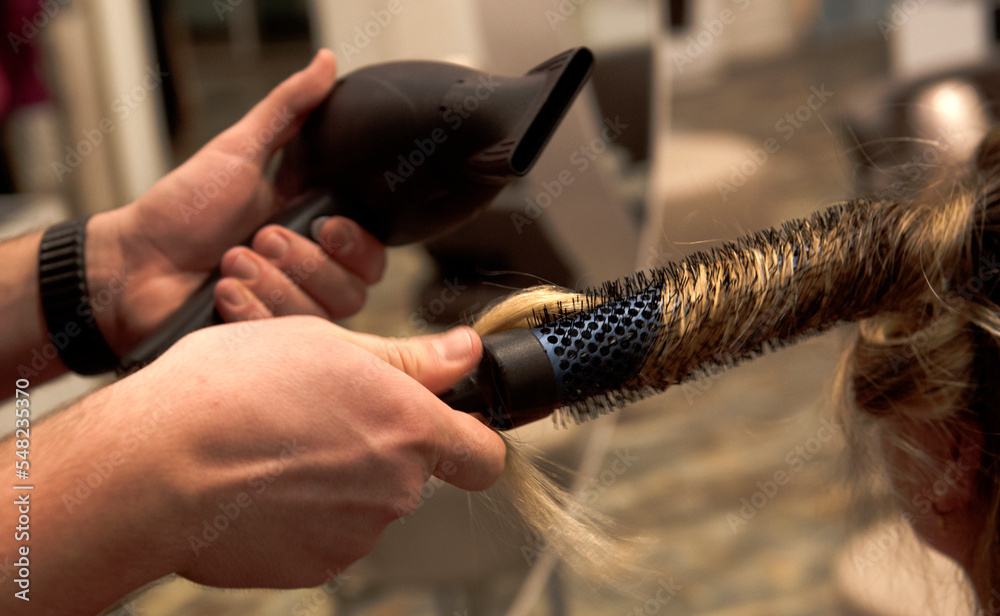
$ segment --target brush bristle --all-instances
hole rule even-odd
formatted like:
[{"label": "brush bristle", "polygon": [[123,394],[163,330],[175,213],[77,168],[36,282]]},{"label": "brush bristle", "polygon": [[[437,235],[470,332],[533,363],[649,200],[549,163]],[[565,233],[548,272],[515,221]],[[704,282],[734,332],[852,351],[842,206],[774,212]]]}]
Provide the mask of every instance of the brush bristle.
[{"label": "brush bristle", "polygon": [[[563,348],[593,343],[580,324],[616,325],[640,307],[641,316],[630,323],[631,331],[644,331],[653,337],[647,344],[630,344],[628,339],[606,337],[599,341],[599,353],[617,356],[624,368],[609,371],[603,363],[586,373],[591,382],[575,383],[564,399],[566,405],[554,415],[557,424],[577,423],[599,416],[683,382],[723,370],[846,321],[855,320],[892,306],[894,296],[905,297],[906,289],[922,282],[902,273],[899,242],[889,241],[892,225],[885,211],[864,200],[836,205],[804,219],[785,223],[781,228],[761,231],[707,252],[700,252],[647,273],[643,272],[586,291],[576,299],[534,312],[532,325],[537,329],[556,331]],[[646,308],[655,295],[655,309]]]}]

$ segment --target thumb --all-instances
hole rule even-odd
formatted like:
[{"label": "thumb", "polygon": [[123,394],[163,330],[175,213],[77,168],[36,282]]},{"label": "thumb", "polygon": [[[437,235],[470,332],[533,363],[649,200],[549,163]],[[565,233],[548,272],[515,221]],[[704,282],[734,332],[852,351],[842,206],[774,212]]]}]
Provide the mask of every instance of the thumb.
[{"label": "thumb", "polygon": [[262,168],[276,151],[282,147],[298,132],[309,113],[319,105],[332,88],[336,74],[336,61],[331,51],[321,48],[308,66],[287,78],[258,103],[238,122],[216,138],[216,144],[224,149],[247,157]]},{"label": "thumb", "polygon": [[444,392],[459,379],[474,368],[482,355],[482,344],[477,332],[465,326],[455,328],[445,333],[411,338],[385,338],[341,329],[341,336],[346,340],[361,347],[402,371],[434,393]]},{"label": "thumb", "polygon": [[[482,343],[475,331],[467,327],[458,327],[442,334],[405,339],[387,339],[340,329],[341,334],[346,341],[356,344],[402,371],[434,393],[443,392],[476,365],[482,355]],[[441,401],[435,399],[427,402],[436,405],[444,412],[428,414],[439,419],[435,432],[439,444],[433,475],[464,490],[483,490],[495,482],[505,468],[506,444],[500,436],[472,415],[451,410]]]}]

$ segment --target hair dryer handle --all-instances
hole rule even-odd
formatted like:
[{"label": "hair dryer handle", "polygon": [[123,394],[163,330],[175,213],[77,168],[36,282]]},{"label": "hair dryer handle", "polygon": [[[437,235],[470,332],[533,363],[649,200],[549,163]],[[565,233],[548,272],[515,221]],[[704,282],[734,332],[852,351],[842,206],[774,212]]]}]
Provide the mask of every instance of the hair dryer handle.
[{"label": "hair dryer handle", "polygon": [[[214,269],[205,281],[158,329],[121,358],[117,370],[119,374],[125,374],[143,367],[154,360],[182,337],[199,329],[222,323],[222,319],[215,307],[214,298],[215,287],[221,276],[219,269]],[[332,197],[324,191],[311,191],[297,198],[284,210],[272,218],[267,224],[277,224],[308,237],[313,221],[320,217],[335,215],[338,210]],[[249,246],[253,235],[242,244]]]}]

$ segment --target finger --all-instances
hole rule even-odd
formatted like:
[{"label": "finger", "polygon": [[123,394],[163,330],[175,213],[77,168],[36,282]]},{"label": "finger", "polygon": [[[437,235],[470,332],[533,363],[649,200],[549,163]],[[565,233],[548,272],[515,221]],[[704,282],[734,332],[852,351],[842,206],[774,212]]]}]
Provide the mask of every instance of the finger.
[{"label": "finger", "polygon": [[355,221],[341,216],[320,218],[315,221],[312,236],[329,256],[369,285],[374,284],[380,280],[384,272],[386,262],[384,245]]},{"label": "finger", "polygon": [[329,318],[325,310],[310,297],[284,272],[265,258],[244,246],[238,246],[227,251],[223,256],[220,266],[221,275],[235,278],[275,316],[298,315],[308,315]]},{"label": "finger", "polygon": [[[351,316],[361,310],[368,292],[366,281],[339,261],[331,260],[316,243],[282,227],[271,225],[260,230],[253,241],[253,249],[265,257],[282,272],[323,310],[329,318],[338,319]],[[363,245],[359,250],[371,250]],[[347,247],[349,253],[355,249]]]},{"label": "finger", "polygon": [[216,285],[214,293],[215,305],[223,319],[227,322],[233,322],[263,319],[273,316],[266,306],[248,289],[240,282],[232,278],[221,278]]},{"label": "finger", "polygon": [[338,327],[338,337],[361,347],[402,371],[434,393],[442,393],[476,366],[482,354],[482,343],[475,330],[462,326],[441,334],[402,339],[391,339],[355,332]]},{"label": "finger", "polygon": [[258,103],[236,124],[217,137],[219,145],[247,157],[262,168],[274,153],[288,142],[299,130],[308,115],[327,95],[335,82],[336,62],[332,52],[321,48],[308,66],[287,78]]},{"label": "finger", "polygon": [[[436,458],[433,462],[433,474],[445,481],[465,490],[482,490],[493,484],[503,471],[507,447],[500,436],[471,415],[451,409],[438,399],[428,396],[428,400],[419,402],[435,420]],[[481,341],[475,331],[467,327],[459,327],[442,334],[405,339],[387,339],[336,328],[340,337],[367,350],[413,378],[435,393],[444,391],[476,365],[482,353]]]},{"label": "finger", "polygon": [[[338,261],[331,260],[323,250],[314,242],[280,226],[272,225],[259,230],[252,243],[253,249],[284,273],[286,277],[318,306],[328,318],[338,319],[353,315],[363,307],[367,294],[367,282]],[[295,289],[285,288],[286,283],[279,281],[283,292],[290,293]],[[269,290],[262,287],[258,290],[266,294]]]},{"label": "finger", "polygon": [[446,413],[439,414],[440,422],[438,428],[441,444],[438,450],[438,458],[433,475],[459,488],[472,491],[484,490],[492,485],[502,474],[506,455],[506,445],[501,436],[468,414],[448,409]]}]

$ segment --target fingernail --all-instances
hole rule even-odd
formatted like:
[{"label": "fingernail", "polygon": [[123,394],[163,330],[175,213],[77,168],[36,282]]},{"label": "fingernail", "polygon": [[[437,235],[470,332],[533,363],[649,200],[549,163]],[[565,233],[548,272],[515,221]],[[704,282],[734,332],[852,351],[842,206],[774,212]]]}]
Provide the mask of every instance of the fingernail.
[{"label": "fingernail", "polygon": [[456,361],[468,358],[472,350],[473,344],[472,336],[467,328],[456,328],[440,336],[435,340],[434,345],[441,357],[446,361]]},{"label": "fingernail", "polygon": [[247,302],[243,292],[237,285],[231,284],[226,284],[221,287],[218,292],[220,301],[226,304],[233,310],[240,309]]},{"label": "fingernail", "polygon": [[316,242],[322,245],[323,243],[321,232],[323,225],[332,217],[328,216],[322,216],[313,220],[310,226],[310,237]]},{"label": "fingernail", "polygon": [[238,278],[248,282],[253,281],[257,276],[259,272],[259,267],[251,258],[244,254],[239,254],[232,266],[232,273]]},{"label": "fingernail", "polygon": [[338,224],[331,233],[326,234],[320,243],[327,252],[333,254],[342,254],[348,250],[353,242],[353,234],[349,225],[345,224]]},{"label": "fingernail", "polygon": [[270,259],[277,260],[283,256],[289,247],[289,242],[280,232],[274,231],[261,238],[257,246],[257,251],[264,256]]}]

